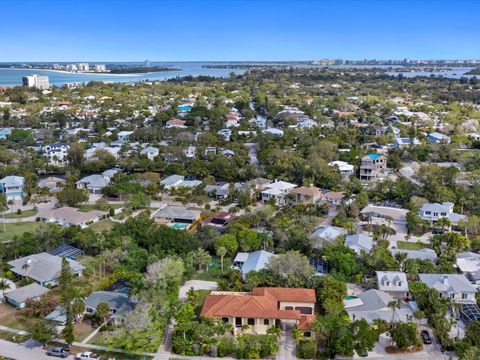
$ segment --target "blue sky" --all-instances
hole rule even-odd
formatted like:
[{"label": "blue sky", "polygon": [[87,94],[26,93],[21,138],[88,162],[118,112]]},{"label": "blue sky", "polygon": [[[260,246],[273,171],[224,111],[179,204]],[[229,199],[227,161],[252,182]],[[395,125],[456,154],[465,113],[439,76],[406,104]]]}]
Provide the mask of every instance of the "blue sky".
[{"label": "blue sky", "polygon": [[353,59],[375,58],[382,59],[463,59],[480,58],[480,0],[402,0],[340,0],[332,1],[296,0],[49,0],[2,0],[0,6],[0,61],[141,61],[148,58],[153,61],[262,60],[309,60],[327,57]]}]

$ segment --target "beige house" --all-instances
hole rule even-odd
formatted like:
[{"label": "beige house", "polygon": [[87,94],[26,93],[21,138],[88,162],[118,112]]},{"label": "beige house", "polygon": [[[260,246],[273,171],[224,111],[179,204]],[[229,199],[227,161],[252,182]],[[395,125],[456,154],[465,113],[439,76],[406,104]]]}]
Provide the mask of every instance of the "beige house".
[{"label": "beige house", "polygon": [[314,314],[316,298],[315,290],[311,289],[277,288],[254,288],[251,293],[229,292],[223,292],[215,291],[206,298],[201,314],[202,316],[218,318],[225,322],[232,325],[234,335],[242,332],[260,334],[266,334],[268,329],[280,323],[294,324],[304,331],[306,336],[311,336],[310,325],[315,318]]},{"label": "beige house", "polygon": [[290,191],[293,197],[292,202],[295,204],[301,204],[305,205],[316,204],[322,199],[322,194],[319,188],[312,186],[307,187],[297,187]]}]

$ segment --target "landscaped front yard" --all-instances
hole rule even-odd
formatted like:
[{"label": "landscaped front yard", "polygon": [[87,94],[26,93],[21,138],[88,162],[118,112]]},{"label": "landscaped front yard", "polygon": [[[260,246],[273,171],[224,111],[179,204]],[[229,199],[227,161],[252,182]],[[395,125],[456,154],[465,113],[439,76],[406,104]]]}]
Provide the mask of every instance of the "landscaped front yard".
[{"label": "landscaped front yard", "polygon": [[4,232],[4,225],[0,223],[0,241],[12,240],[15,235],[21,236],[25,232],[29,232],[33,233],[41,224],[40,222],[20,222],[18,223],[9,223],[5,225],[6,232]]},{"label": "landscaped front yard", "polygon": [[90,224],[90,228],[96,232],[100,233],[104,231],[109,230],[113,227],[114,223],[114,222],[108,219],[106,219],[101,221],[100,221],[91,225]]},{"label": "landscaped front yard", "polygon": [[19,215],[17,212],[9,213],[5,213],[4,216],[5,219],[11,219],[24,218],[34,216],[39,212],[36,210],[32,209],[30,210],[26,210],[22,211]]}]

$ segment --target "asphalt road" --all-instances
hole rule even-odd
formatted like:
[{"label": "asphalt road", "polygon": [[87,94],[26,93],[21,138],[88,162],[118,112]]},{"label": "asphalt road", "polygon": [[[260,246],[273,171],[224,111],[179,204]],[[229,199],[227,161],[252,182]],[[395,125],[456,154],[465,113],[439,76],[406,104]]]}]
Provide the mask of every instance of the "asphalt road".
[{"label": "asphalt road", "polygon": [[[56,358],[47,356],[45,350],[39,347],[29,348],[20,344],[13,343],[0,339],[0,355],[11,359],[20,360],[51,360]],[[71,355],[65,359],[74,359],[74,355]]]}]

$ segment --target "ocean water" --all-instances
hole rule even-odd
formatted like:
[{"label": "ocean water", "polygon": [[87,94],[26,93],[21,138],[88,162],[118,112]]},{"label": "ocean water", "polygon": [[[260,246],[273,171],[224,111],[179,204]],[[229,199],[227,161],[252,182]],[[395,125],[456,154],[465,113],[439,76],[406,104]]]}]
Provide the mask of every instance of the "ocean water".
[{"label": "ocean water", "polygon": [[[151,66],[166,66],[180,69],[180,70],[139,74],[112,75],[106,74],[98,74],[66,73],[46,70],[24,69],[14,69],[0,68],[0,86],[12,86],[21,85],[23,76],[34,74],[34,73],[49,76],[50,84],[60,86],[69,83],[95,81],[107,81],[123,83],[128,82],[134,82],[150,80],[164,80],[177,77],[204,75],[218,77],[228,77],[230,73],[243,74],[246,70],[240,69],[205,68],[204,65],[233,64],[245,64],[245,62],[151,62]],[[462,67],[452,68],[448,71],[432,72],[400,72],[406,77],[413,77],[418,76],[427,77],[432,75],[458,79],[472,68]],[[401,68],[401,66],[369,65],[344,65],[342,66],[332,66],[332,68],[380,68],[388,70],[390,68]],[[112,63],[130,65],[141,65],[144,63],[108,62],[104,62],[107,64]],[[293,66],[304,67],[316,67],[314,66],[297,64]],[[399,75],[398,71],[387,72],[391,75]],[[96,62],[90,62],[91,66]]]},{"label": "ocean water", "polygon": [[[150,80],[164,80],[177,77],[181,77],[190,75],[194,76],[205,75],[217,77],[228,77],[230,73],[241,74],[246,71],[243,69],[229,69],[207,68],[201,67],[205,65],[220,64],[213,62],[151,62],[151,66],[167,66],[181,69],[181,70],[135,74],[116,75],[100,74],[66,73],[46,70],[26,69],[18,69],[0,68],[0,86],[14,86],[22,84],[22,77],[27,75],[36,74],[45,75],[49,76],[50,84],[60,86],[69,83],[95,81],[128,82],[134,82]],[[118,64],[134,64],[138,65],[144,63],[115,63]],[[92,62],[89,64],[96,64]]]}]

